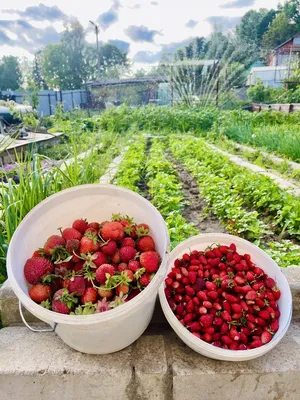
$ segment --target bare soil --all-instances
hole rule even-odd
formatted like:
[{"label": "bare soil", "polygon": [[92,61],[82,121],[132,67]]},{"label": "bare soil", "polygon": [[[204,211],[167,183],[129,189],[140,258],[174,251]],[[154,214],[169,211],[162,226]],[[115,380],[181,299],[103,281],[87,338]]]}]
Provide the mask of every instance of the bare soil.
[{"label": "bare soil", "polygon": [[188,204],[185,208],[182,214],[183,216],[188,222],[193,223],[200,233],[226,233],[224,227],[219,220],[209,209],[208,203],[202,198],[197,181],[195,180],[177,160],[172,159],[172,161],[177,170],[180,179],[183,185],[182,188],[184,195],[184,197]]}]

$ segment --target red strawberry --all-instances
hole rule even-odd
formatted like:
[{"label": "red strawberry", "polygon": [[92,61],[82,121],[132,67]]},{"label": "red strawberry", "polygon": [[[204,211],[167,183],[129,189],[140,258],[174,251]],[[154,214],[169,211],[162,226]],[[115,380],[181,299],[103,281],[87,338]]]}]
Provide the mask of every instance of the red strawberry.
[{"label": "red strawberry", "polygon": [[79,259],[74,253],[78,252],[80,245],[80,241],[76,239],[71,239],[73,240],[68,240],[66,243],[66,249],[69,254],[72,255],[72,261],[74,262],[78,262],[79,260]]},{"label": "red strawberry", "polygon": [[80,242],[80,251],[79,249],[80,254],[84,254],[96,252],[99,248],[99,244],[97,238],[97,236],[93,234],[88,234],[88,236],[83,236]]},{"label": "red strawberry", "polygon": [[197,277],[197,273],[194,271],[189,271],[188,273],[188,277],[189,281],[193,284],[195,284]]},{"label": "red strawberry", "polygon": [[136,260],[130,260],[128,264],[128,268],[134,273],[139,269],[140,269],[140,263]]},{"label": "red strawberry", "polygon": [[253,290],[252,290],[248,292],[245,297],[247,301],[248,300],[255,300],[257,296],[257,293]]},{"label": "red strawberry", "polygon": [[62,236],[65,240],[66,241],[75,239],[80,241],[81,237],[82,239],[82,234],[80,232],[73,228],[67,228],[63,230],[62,235]]},{"label": "red strawberry", "polygon": [[120,272],[124,271],[128,269],[128,264],[123,262],[119,264],[117,268],[118,271]]},{"label": "red strawberry", "polygon": [[93,263],[97,266],[96,267],[102,266],[100,265],[107,263],[107,259],[106,255],[99,251],[92,254],[94,255],[92,256],[97,258],[93,259]]},{"label": "red strawberry", "polygon": [[84,266],[83,268],[84,264],[84,261],[80,260],[81,261],[77,262],[73,268],[73,272],[74,271],[77,273],[83,272]]},{"label": "red strawberry", "polygon": [[153,238],[150,236],[145,236],[138,240],[138,242],[137,247],[140,252],[153,251],[155,250],[155,244]]},{"label": "red strawberry", "polygon": [[51,286],[47,285],[43,285],[39,283],[33,285],[29,291],[29,297],[35,302],[40,304],[41,302],[46,301],[46,300],[51,298],[52,294],[52,290]]},{"label": "red strawberry", "polygon": [[275,287],[274,289],[273,287],[272,293],[275,299],[275,300],[279,300],[281,296],[281,292],[279,288]]},{"label": "red strawberry", "polygon": [[271,341],[272,339],[272,334],[268,331],[264,331],[261,336],[261,340],[263,344],[265,344]]},{"label": "red strawberry", "polygon": [[124,274],[126,275],[129,280],[133,281],[134,279],[134,275],[132,271],[128,269],[126,270],[124,270]]},{"label": "red strawberry", "polygon": [[263,344],[261,340],[259,339],[255,340],[249,345],[249,347],[250,349],[257,348],[257,347],[261,347]]},{"label": "red strawberry", "polygon": [[147,273],[145,273],[140,277],[139,281],[141,285],[145,287],[148,286],[151,280],[151,275]]},{"label": "red strawberry", "polygon": [[113,297],[113,290],[109,290],[104,287],[106,286],[100,286],[99,290],[98,288],[98,293],[100,297],[109,299],[109,298]]},{"label": "red strawberry", "polygon": [[88,227],[88,224],[86,220],[80,219],[78,219],[73,222],[72,227],[78,231],[82,234],[84,234],[84,233]]},{"label": "red strawberry", "polygon": [[104,284],[105,283],[107,279],[106,274],[108,274],[111,276],[113,276],[115,274],[115,270],[113,266],[109,264],[102,264],[96,271],[96,279],[100,284]]},{"label": "red strawberry", "polygon": [[231,307],[234,313],[241,313],[243,309],[241,305],[237,303],[233,303],[235,304],[231,304]]},{"label": "red strawberry", "polygon": [[135,242],[131,237],[127,237],[123,239],[122,242],[121,248],[122,247],[128,246],[135,247]]},{"label": "red strawberry", "polygon": [[49,274],[53,274],[54,267],[52,263],[48,260],[42,257],[35,257],[27,260],[24,267],[24,274],[26,279],[28,283],[33,284],[38,283],[44,277]]},{"label": "red strawberry", "polygon": [[276,284],[275,280],[269,277],[268,277],[264,280],[264,284],[267,288],[271,289],[276,286]]},{"label": "red strawberry", "polygon": [[101,232],[101,236],[102,236],[104,240],[110,240],[108,239],[117,240],[122,239],[124,236],[124,229],[120,222],[109,222],[103,225]]},{"label": "red strawberry", "polygon": [[47,240],[44,246],[44,250],[46,255],[51,256],[56,248],[60,247],[65,246],[65,239],[58,235],[51,235]]},{"label": "red strawberry", "polygon": [[97,222],[92,222],[88,224],[88,228],[92,228],[96,230],[97,231],[101,230],[100,229],[100,224]]},{"label": "red strawberry", "polygon": [[271,315],[270,314],[267,310],[262,310],[258,312],[258,316],[263,319],[268,321],[269,320]]},{"label": "red strawberry", "polygon": [[35,251],[33,252],[35,253],[33,253],[31,258],[38,257],[43,257],[44,250],[43,249],[39,249]]},{"label": "red strawberry", "polygon": [[55,274],[60,275],[62,277],[64,277],[69,271],[73,269],[74,265],[72,262],[62,262],[58,264],[55,264],[55,268],[54,269]]},{"label": "red strawberry", "polygon": [[54,295],[52,301],[52,310],[55,312],[65,314],[69,314],[75,302],[74,298],[70,298],[66,289],[59,289]]},{"label": "red strawberry", "polygon": [[159,254],[156,252],[152,251],[148,251],[143,253],[140,255],[140,263],[142,267],[146,269],[146,272],[151,273],[153,273],[157,271],[159,266]]},{"label": "red strawberry", "polygon": [[112,263],[117,264],[121,262],[121,259],[119,249],[117,249],[115,253],[111,256],[111,259]]},{"label": "red strawberry", "polygon": [[133,259],[135,258],[137,251],[133,247],[129,246],[124,246],[126,247],[121,247],[121,249],[119,251],[121,259],[124,262],[128,262]]},{"label": "red strawberry", "polygon": [[270,325],[271,330],[275,333],[278,331],[279,327],[279,323],[278,319],[275,319],[275,321],[274,319]]},{"label": "red strawberry", "polygon": [[85,281],[84,277],[80,276],[76,276],[67,279],[67,286],[66,286],[69,292],[69,293],[73,293],[78,296],[84,295],[83,294],[85,290]]},{"label": "red strawberry", "polygon": [[210,327],[212,325],[214,317],[212,316],[214,315],[208,314],[204,314],[206,315],[201,315],[200,319],[199,320],[200,324],[205,328]]},{"label": "red strawberry", "polygon": [[84,235],[92,234],[94,235],[98,235],[97,229],[96,231],[94,228],[87,228],[85,232],[84,231]]},{"label": "red strawberry", "polygon": [[116,295],[119,296],[121,295],[121,293],[124,295],[128,294],[129,290],[129,286],[125,284],[119,284],[121,285],[117,286],[116,291]]},{"label": "red strawberry", "polygon": [[105,254],[111,256],[112,256],[116,253],[117,249],[117,243],[115,241],[111,240],[106,244],[101,245],[101,251]]},{"label": "red strawberry", "polygon": [[141,229],[142,227],[145,231],[149,231],[150,229],[149,225],[145,223],[141,223],[137,225],[137,228]]},{"label": "red strawberry", "polygon": [[98,293],[96,289],[92,287],[87,287],[84,292],[80,299],[82,304],[85,304],[91,302],[91,303],[95,303],[96,302],[98,297]]}]

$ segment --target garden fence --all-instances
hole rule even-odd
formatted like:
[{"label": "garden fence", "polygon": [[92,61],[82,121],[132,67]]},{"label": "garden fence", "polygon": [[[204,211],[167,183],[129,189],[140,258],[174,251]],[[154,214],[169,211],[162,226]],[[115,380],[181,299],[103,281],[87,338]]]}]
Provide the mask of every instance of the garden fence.
[{"label": "garden fence", "polygon": [[299,104],[293,103],[295,104],[252,104],[252,111],[259,111],[268,110],[279,111],[285,113],[293,113],[297,111],[300,111],[300,104]]}]

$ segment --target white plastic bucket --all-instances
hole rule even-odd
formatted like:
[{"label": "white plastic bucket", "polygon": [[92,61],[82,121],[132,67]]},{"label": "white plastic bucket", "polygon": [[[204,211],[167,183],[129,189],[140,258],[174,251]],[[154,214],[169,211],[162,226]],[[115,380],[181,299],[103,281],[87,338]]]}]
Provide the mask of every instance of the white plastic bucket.
[{"label": "white plastic bucket", "polygon": [[228,245],[232,243],[236,245],[238,252],[243,254],[247,253],[251,255],[252,261],[260,267],[271,277],[277,282],[278,286],[281,290],[281,297],[278,303],[281,314],[279,322],[279,329],[270,342],[258,348],[249,350],[238,351],[222,349],[207,343],[191,334],[177,319],[168,304],[164,291],[165,287],[164,281],[159,290],[160,303],[167,320],[175,332],[183,341],[186,344],[195,351],[210,358],[227,361],[244,361],[253,359],[263,355],[276,346],[283,337],[287,331],[292,317],[292,298],[289,285],[283,273],[276,263],[263,251],[251,243],[243,239],[227,234],[212,233],[195,236],[186,240],[177,246],[169,255],[167,273],[168,274],[174,265],[174,261],[185,253],[194,250],[204,250],[214,243]]},{"label": "white plastic bucket", "polygon": [[[119,351],[134,342],[146,329],[152,317],[158,290],[166,274],[166,261],[169,250],[169,234],[165,223],[161,215],[153,205],[141,196],[129,190],[111,185],[99,185],[95,184],[74,187],[60,192],[48,198],[35,207],[23,220],[13,235],[8,251],[7,260],[8,277],[14,291],[23,305],[36,317],[52,326],[56,325],[56,332],[66,344],[79,351],[91,354],[104,354]],[[89,222],[108,220],[114,212],[133,217],[137,223],[145,223],[150,224],[151,232],[162,260],[161,265],[150,285],[136,297],[123,305],[103,313],[83,316],[75,316],[59,314],[41,307],[30,299],[28,295],[28,286],[24,277],[23,269],[26,259],[30,257],[35,249],[43,246],[47,238],[56,232],[58,227],[69,227],[76,218],[87,218]]]}]

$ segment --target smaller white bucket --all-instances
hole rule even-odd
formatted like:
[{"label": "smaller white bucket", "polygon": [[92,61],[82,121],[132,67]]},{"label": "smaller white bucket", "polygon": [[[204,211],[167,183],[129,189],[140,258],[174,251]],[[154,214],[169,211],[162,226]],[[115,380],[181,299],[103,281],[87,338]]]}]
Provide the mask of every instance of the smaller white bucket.
[{"label": "smaller white bucket", "polygon": [[243,254],[247,253],[251,255],[252,261],[260,267],[271,277],[277,282],[278,286],[281,290],[281,297],[278,303],[281,314],[279,321],[279,329],[270,342],[258,348],[247,350],[236,351],[219,348],[208,343],[196,337],[191,333],[179,322],[170,308],[164,292],[165,287],[165,283],[162,284],[159,290],[160,303],[167,320],[175,332],[182,340],[186,344],[195,351],[209,358],[226,361],[244,361],[253,359],[263,355],[275,347],[283,337],[287,331],[292,317],[292,297],[289,285],[284,275],[279,267],[266,253],[256,246],[246,240],[227,234],[214,233],[210,234],[205,234],[192,237],[179,244],[169,255],[168,262],[167,275],[174,266],[174,261],[185,253],[195,250],[203,251],[214,243],[229,245],[234,242],[239,253]]},{"label": "smaller white bucket", "polygon": [[[134,342],[146,329],[152,317],[158,290],[166,274],[166,261],[169,250],[169,234],[165,223],[161,215],[153,205],[141,196],[129,190],[111,185],[94,185],[77,186],[60,192],[48,198],[35,207],[23,220],[13,235],[8,251],[7,260],[8,277],[14,291],[25,308],[38,318],[53,327],[57,324],[55,331],[67,345],[83,353],[96,354],[105,354],[119,351]],[[69,227],[76,218],[87,218],[89,222],[108,220],[114,212],[133,217],[137,223],[147,223],[152,227],[151,232],[162,260],[161,265],[150,285],[136,297],[125,304],[107,312],[84,316],[63,315],[46,309],[33,302],[28,295],[28,287],[23,271],[25,262],[37,248],[42,247],[48,237],[56,232],[58,227]]]}]

